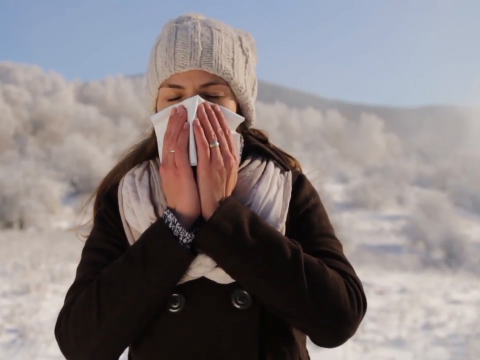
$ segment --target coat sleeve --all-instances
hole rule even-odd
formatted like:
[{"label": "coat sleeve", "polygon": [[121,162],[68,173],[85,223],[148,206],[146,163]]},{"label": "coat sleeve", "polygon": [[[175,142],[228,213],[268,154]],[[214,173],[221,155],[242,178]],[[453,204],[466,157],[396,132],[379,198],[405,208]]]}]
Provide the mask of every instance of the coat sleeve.
[{"label": "coat sleeve", "polygon": [[178,241],[162,219],[159,219],[145,231],[134,245],[130,246],[124,232],[118,208],[117,185],[103,197],[91,232],[84,246],[74,281],[67,293],[63,307],[60,312],[55,327],[55,337],[64,356],[68,359],[118,359],[125,349],[136,339],[152,318],[165,304],[167,299],[195,256],[180,246]]},{"label": "coat sleeve", "polygon": [[286,237],[277,231],[247,207],[232,197],[227,198],[196,235],[194,245],[211,257],[233,278],[249,291],[269,310],[308,336],[318,346],[330,348],[339,346],[347,341],[356,331],[365,314],[367,305],[363,287],[353,268],[344,255],[342,245],[337,238],[317,192],[305,175],[300,173],[295,179],[289,210]]}]

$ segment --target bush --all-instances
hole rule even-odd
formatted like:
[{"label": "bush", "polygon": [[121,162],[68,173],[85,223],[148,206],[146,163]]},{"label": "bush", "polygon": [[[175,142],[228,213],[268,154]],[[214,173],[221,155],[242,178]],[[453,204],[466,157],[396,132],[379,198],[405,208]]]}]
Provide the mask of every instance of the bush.
[{"label": "bush", "polygon": [[459,224],[455,210],[445,194],[436,191],[426,190],[418,195],[418,199],[411,209],[409,223],[403,228],[403,233],[408,239],[410,244],[420,253],[423,263],[426,267],[434,267],[452,269],[470,268],[474,265],[475,257],[475,252],[473,246],[466,240],[466,234],[462,233]]},{"label": "bush", "polygon": [[0,184],[0,228],[16,228],[23,229],[31,227],[45,229],[50,227],[49,217],[62,210],[61,203],[62,197],[66,190],[64,184],[55,180],[54,174],[33,162],[26,159],[14,159],[12,155],[7,160],[5,155],[1,161]]}]

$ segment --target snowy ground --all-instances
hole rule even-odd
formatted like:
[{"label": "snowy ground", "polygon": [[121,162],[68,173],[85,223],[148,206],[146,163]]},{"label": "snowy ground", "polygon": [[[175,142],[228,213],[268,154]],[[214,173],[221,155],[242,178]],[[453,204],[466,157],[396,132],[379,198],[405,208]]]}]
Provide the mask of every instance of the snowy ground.
[{"label": "snowy ground", "polygon": [[[358,332],[346,345],[336,349],[320,349],[310,344],[312,359],[353,360],[480,360],[480,281],[479,272],[425,268],[421,252],[413,247],[402,229],[408,221],[409,214],[401,209],[379,212],[357,209],[345,205],[341,187],[333,184],[324,186],[322,194],[329,194],[325,202],[345,247],[346,254],[353,263],[364,284],[369,304],[367,315]],[[53,335],[54,324],[66,291],[73,279],[83,242],[72,233],[57,230],[44,232],[36,231],[0,231],[0,331],[0,359],[20,360],[47,360],[62,359]],[[472,258],[480,259],[480,220],[478,216],[462,212],[455,223],[464,231],[459,235],[473,246],[469,251],[477,251]],[[57,224],[65,223],[70,215],[63,219],[58,219]]]},{"label": "snowy ground", "polygon": [[[357,335],[345,345],[337,349],[327,350],[311,347],[312,359],[353,360],[415,360],[476,360],[480,359],[480,279],[474,275],[463,273],[454,274],[435,271],[411,271],[366,265],[361,256],[357,270],[364,283],[369,303],[368,313]],[[61,232],[24,232],[7,231],[0,233],[0,330],[0,359],[45,360],[61,359],[53,334],[54,323],[67,288],[72,281],[82,244],[73,234]],[[351,252],[350,257],[355,260],[355,254]]]},{"label": "snowy ground", "polygon": [[[338,349],[324,350],[311,347],[312,359],[353,360],[480,360],[480,209],[480,177],[477,116],[473,113],[462,120],[448,123],[437,118],[438,110],[421,115],[412,115],[411,111],[399,112],[401,123],[387,122],[371,114],[363,114],[347,119],[334,109],[323,110],[292,108],[280,103],[270,104],[258,102],[257,106],[258,118],[267,120],[258,125],[270,134],[275,143],[298,158],[318,188],[347,254],[364,283],[369,303],[367,316],[353,339]],[[120,154],[145,131],[148,121],[141,98],[143,79],[139,77],[118,77],[87,83],[69,82],[59,74],[47,72],[36,66],[0,62],[0,226],[33,226],[57,229],[71,225],[80,197],[93,191]],[[0,232],[0,360],[62,359],[53,336],[53,327],[67,289],[72,281],[83,243],[73,235],[59,230]],[[468,139],[451,135],[452,130],[457,134],[469,134]],[[299,96],[299,108],[304,106],[304,96]],[[474,146],[464,146],[469,138]]]}]

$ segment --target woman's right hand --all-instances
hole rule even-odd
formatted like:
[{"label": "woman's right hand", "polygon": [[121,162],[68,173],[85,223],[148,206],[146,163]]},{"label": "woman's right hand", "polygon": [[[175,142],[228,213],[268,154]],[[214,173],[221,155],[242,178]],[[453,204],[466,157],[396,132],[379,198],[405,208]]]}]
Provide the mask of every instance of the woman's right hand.
[{"label": "woman's right hand", "polygon": [[[189,131],[189,124],[187,121],[187,111],[184,106],[180,105],[172,110],[167,127],[163,144],[162,159],[159,171],[162,179],[162,185],[167,201],[167,205],[175,214],[179,222],[185,229],[189,230],[195,221],[199,218],[201,211],[198,189],[188,155]],[[175,152],[170,152],[167,150],[175,150]]]}]

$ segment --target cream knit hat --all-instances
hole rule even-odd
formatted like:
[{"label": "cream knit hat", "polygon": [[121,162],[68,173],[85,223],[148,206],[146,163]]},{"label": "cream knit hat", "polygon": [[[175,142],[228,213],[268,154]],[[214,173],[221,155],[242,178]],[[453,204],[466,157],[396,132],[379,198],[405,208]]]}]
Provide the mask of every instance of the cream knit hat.
[{"label": "cream knit hat", "polygon": [[255,120],[255,104],[258,86],[255,71],[257,60],[255,44],[250,34],[213,19],[208,19],[201,15],[193,14],[188,14],[169,21],[163,28],[155,43],[150,56],[146,77],[149,101],[149,110],[151,114],[155,113],[159,87],[164,81],[174,74],[191,70],[203,70],[218,76],[228,83],[235,95],[246,121],[247,126],[252,126]]}]

